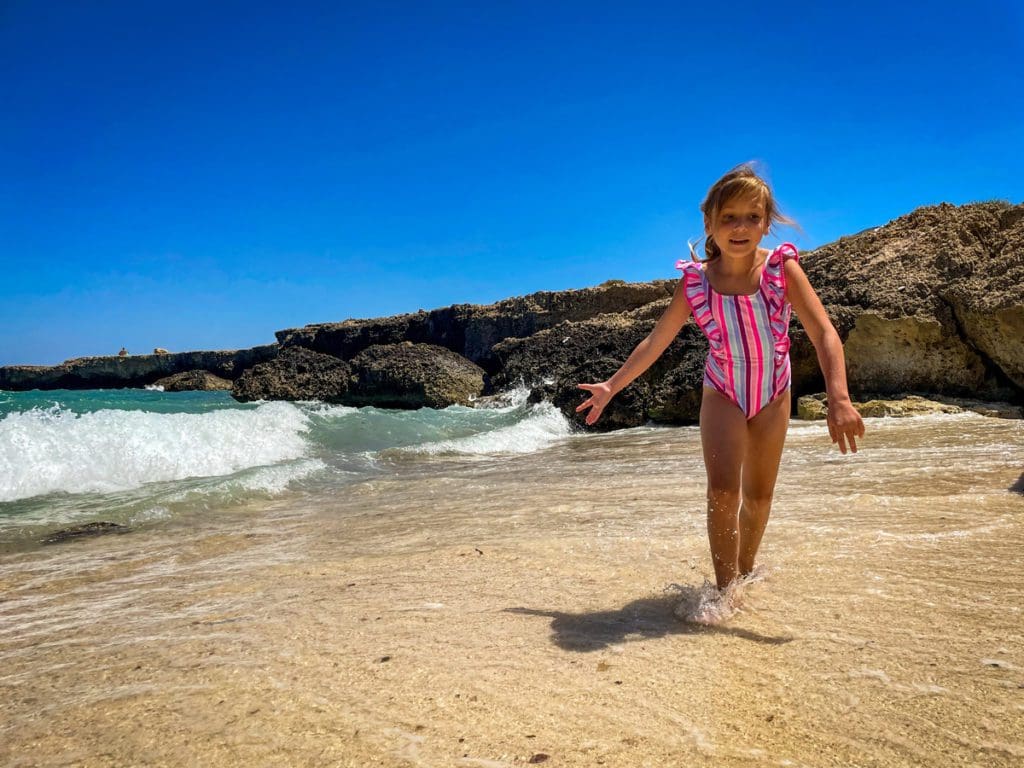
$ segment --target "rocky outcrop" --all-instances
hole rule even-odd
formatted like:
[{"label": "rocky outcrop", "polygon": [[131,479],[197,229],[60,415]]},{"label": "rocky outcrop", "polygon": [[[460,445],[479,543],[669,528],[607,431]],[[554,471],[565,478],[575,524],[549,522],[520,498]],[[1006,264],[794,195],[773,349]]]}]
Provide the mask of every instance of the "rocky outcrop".
[{"label": "rocky outcrop", "polygon": [[442,408],[455,404],[469,405],[484,390],[484,370],[460,355],[440,346],[404,342],[396,345],[374,345],[365,349],[352,359],[352,386],[342,402],[356,407],[368,405],[384,408]]},{"label": "rocky outcrop", "polygon": [[232,386],[232,382],[203,370],[196,370],[180,373],[154,381],[154,386],[160,387],[166,392],[197,391],[207,391],[230,390]]},{"label": "rocky outcrop", "polygon": [[403,342],[399,344],[369,346],[349,361],[301,347],[286,347],[275,360],[257,366],[243,374],[235,383],[231,394],[240,401],[267,400],[299,400],[312,399],[357,407],[367,406],[408,409],[425,407],[442,408],[455,404],[469,405],[484,389],[484,373],[482,369],[454,352],[439,346]]},{"label": "rocky outcrop", "polygon": [[340,403],[348,391],[351,378],[351,369],[348,363],[335,357],[300,347],[285,348],[274,360],[262,363],[243,373],[234,383],[231,394],[235,399],[244,402],[259,400],[319,400],[331,403]]},{"label": "rocky outcrop", "polygon": [[190,371],[205,371],[225,379],[233,380],[249,368],[276,356],[278,349],[276,344],[232,351],[199,351],[169,354],[87,357],[68,360],[56,366],[14,366],[0,367],[0,389],[17,391],[63,389],[140,388],[172,375]]},{"label": "rocky outcrop", "polygon": [[890,223],[837,241],[807,254],[803,264],[846,344],[852,390],[892,393],[909,390],[954,396],[979,396],[995,399],[1017,398],[1024,389],[1024,231],[1024,205],[993,202],[958,206],[946,204],[921,208]]},{"label": "rocky outcrop", "polygon": [[596,287],[556,292],[540,292],[483,306],[460,304],[433,310],[376,319],[352,319],[337,323],[320,324],[279,331],[275,334],[282,348],[298,346],[349,360],[371,345],[397,344],[405,341],[431,344],[449,349],[482,367],[488,373],[496,373],[500,368],[493,346],[504,339],[527,337],[563,322],[580,321],[602,314],[626,312],[672,294],[673,281],[665,280],[652,283],[628,283],[613,280]]}]

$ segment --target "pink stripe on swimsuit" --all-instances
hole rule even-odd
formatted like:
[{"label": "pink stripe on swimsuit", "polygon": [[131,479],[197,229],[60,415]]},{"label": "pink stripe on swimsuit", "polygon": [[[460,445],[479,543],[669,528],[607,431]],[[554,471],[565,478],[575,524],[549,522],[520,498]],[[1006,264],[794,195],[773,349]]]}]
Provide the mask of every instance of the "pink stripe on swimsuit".
[{"label": "pink stripe on swimsuit", "polygon": [[695,320],[709,341],[709,352],[705,367],[704,385],[718,391],[738,406],[749,420],[790,386],[791,380],[789,325],[792,307],[785,297],[786,287],[784,265],[786,259],[800,259],[796,249],[791,243],[783,243],[770,254],[762,271],[759,290],[751,295],[723,295],[711,289],[701,262],[679,260],[675,268],[683,270],[684,292]]}]

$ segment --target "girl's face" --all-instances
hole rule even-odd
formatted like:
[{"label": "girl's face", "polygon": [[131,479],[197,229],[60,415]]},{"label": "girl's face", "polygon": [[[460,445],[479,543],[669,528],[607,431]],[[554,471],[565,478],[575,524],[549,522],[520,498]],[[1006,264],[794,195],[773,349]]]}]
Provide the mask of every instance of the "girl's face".
[{"label": "girl's face", "polygon": [[711,237],[721,250],[724,256],[744,257],[756,253],[757,246],[768,230],[763,198],[757,197],[733,198],[726,202],[719,211],[715,222],[706,222],[706,234]]}]

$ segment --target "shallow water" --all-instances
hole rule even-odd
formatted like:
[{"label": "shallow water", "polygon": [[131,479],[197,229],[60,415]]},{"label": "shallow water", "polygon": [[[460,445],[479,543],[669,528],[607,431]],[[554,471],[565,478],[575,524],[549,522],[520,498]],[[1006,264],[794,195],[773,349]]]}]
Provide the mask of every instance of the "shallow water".
[{"label": "shallow water", "polygon": [[705,535],[699,434],[692,428],[642,428],[609,434],[560,437],[528,453],[424,454],[377,458],[385,467],[342,486],[304,481],[301,490],[253,497],[210,514],[182,514],[125,534],[0,554],[0,691],[6,710],[0,729],[0,762],[6,765],[264,765],[507,766],[548,754],[547,765],[593,766],[766,765],[1020,765],[1024,757],[1024,600],[1019,555],[1024,545],[1024,496],[1009,490],[1024,473],[1024,425],[967,415],[867,421],[868,433],[857,456],[839,456],[820,424],[792,423],[757,579],[741,590],[735,611],[721,625],[705,626],[675,618],[679,604],[696,601],[712,573]]}]

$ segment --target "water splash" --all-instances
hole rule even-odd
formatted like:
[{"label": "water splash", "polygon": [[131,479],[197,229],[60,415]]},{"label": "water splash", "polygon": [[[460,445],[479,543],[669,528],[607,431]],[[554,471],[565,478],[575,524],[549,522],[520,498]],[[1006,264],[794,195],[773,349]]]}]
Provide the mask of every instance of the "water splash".
[{"label": "water splash", "polygon": [[671,584],[665,591],[677,591],[681,597],[673,612],[676,617],[686,622],[708,626],[718,626],[726,623],[742,609],[747,591],[752,585],[764,581],[769,573],[767,567],[758,564],[748,576],[736,578],[723,590],[705,578],[703,584],[698,587],[687,585]]}]

